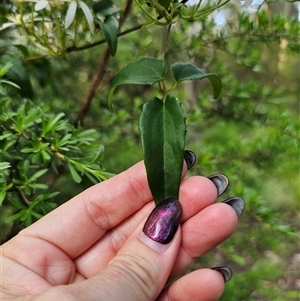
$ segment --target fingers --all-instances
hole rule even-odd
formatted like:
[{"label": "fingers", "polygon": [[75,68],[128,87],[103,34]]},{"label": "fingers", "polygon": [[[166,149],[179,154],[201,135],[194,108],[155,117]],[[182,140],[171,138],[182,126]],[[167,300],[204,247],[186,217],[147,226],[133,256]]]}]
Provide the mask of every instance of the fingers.
[{"label": "fingers", "polygon": [[62,250],[72,258],[76,257],[86,250],[105,234],[108,229],[112,228],[141,208],[148,202],[151,201],[151,193],[148,186],[144,164],[140,162],[124,172],[116,176],[111,179],[96,185],[88,189],[49,214],[22,232],[21,233],[32,236],[37,236],[55,245]]},{"label": "fingers", "polygon": [[223,203],[218,203],[216,204],[210,205],[188,220],[181,226],[182,230],[182,240],[181,245],[175,265],[170,276],[171,280],[175,278],[180,274],[196,259],[214,248],[219,244],[227,239],[234,232],[237,225],[238,218],[233,208]]},{"label": "fingers", "polygon": [[[154,207],[154,203],[152,201],[143,208],[136,214],[131,217],[114,229],[106,233],[98,242],[94,244],[92,248],[77,258],[76,261],[77,270],[86,278],[90,277],[96,274],[98,270],[105,267],[111,259],[118,251],[122,246],[132,231],[142,220],[148,216]],[[206,207],[214,203],[217,195],[215,186],[209,179],[196,176],[183,180],[180,189],[180,194],[179,199],[183,209],[183,213],[181,221],[182,223],[198,213]],[[232,234],[232,228],[225,225],[222,229],[215,233],[216,240],[220,241]],[[187,267],[183,263],[187,260],[189,265],[191,259],[186,257],[186,253],[183,249],[179,258],[178,256],[179,263],[181,263],[180,267],[185,269]],[[221,217],[227,218],[226,211],[224,214],[220,212]],[[207,225],[203,224],[203,229],[205,229]],[[178,265],[176,259],[175,269]],[[218,225],[218,219],[214,222]],[[185,229],[189,232],[189,226]],[[201,224],[201,215],[199,221]],[[220,217],[216,216],[216,220]],[[107,250],[104,252],[101,250]]]},{"label": "fingers", "polygon": [[[24,230],[23,233],[30,236],[36,236],[56,246],[70,257],[74,258],[78,256],[88,249],[110,229],[114,227],[143,207],[146,203],[152,200],[152,196],[148,185],[144,162],[139,162],[127,170],[106,181],[96,185],[88,189],[53,211],[30,227]],[[185,162],[182,176],[186,174],[187,167]]]},{"label": "fingers", "polygon": [[[110,261],[105,269],[93,277],[74,286],[71,287],[75,300],[116,300],[129,301],[154,300],[161,292],[168,278],[177,255],[181,239],[180,230],[175,231],[175,236],[170,237],[171,241],[159,238],[157,241],[145,228],[149,229],[149,221],[143,221],[134,231],[115,257]],[[159,216],[155,222],[159,225],[158,231],[160,231],[160,226],[171,229],[173,226],[165,214]],[[174,209],[178,213],[178,206]],[[144,229],[142,227],[145,222]]]},{"label": "fingers", "polygon": [[182,277],[173,283],[163,291],[156,301],[198,301],[198,300],[205,301],[215,301],[219,299],[224,289],[224,279],[221,273],[215,270],[209,269],[202,269],[190,273]]}]

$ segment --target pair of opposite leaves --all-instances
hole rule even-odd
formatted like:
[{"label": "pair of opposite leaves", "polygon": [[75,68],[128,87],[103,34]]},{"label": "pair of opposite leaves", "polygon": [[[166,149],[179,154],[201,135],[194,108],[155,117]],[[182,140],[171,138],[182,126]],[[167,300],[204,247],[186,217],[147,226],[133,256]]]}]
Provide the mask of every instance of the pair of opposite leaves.
[{"label": "pair of opposite leaves", "polygon": [[[178,195],[183,163],[183,159],[185,146],[186,126],[186,119],[179,100],[168,94],[164,100],[154,97],[143,105],[143,109],[140,118],[140,128],[144,158],[149,186],[156,204],[168,198],[173,198],[178,199]],[[135,62],[129,64],[119,71],[113,80],[108,96],[108,105],[112,110],[112,94],[116,87],[125,84],[146,84],[150,85],[164,80],[164,76],[166,69],[166,65],[164,60],[152,58],[143,58]],[[219,96],[222,86],[220,78],[214,74],[210,73],[205,73],[195,65],[188,63],[176,63],[171,66],[171,70],[176,83],[187,80],[201,80],[206,78],[210,81],[213,91],[214,99]]]}]

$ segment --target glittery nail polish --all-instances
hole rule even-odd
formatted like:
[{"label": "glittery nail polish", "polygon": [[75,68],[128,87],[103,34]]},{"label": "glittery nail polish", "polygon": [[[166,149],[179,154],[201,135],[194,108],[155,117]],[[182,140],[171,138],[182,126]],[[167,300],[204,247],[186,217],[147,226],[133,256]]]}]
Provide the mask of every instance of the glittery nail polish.
[{"label": "glittery nail polish", "polygon": [[143,230],[144,234],[154,241],[155,241],[161,244],[168,244],[173,238],[178,228],[180,221],[182,212],[182,208],[180,203],[177,199],[169,198],[159,203],[153,210],[146,221]]},{"label": "glittery nail polish", "polygon": [[214,174],[210,176],[208,176],[208,180],[209,179],[214,183],[216,187],[218,192],[218,196],[219,196],[225,192],[229,185],[229,181],[227,177],[223,174],[217,173],[219,174]]},{"label": "glittery nail polish", "polygon": [[227,199],[221,202],[224,203],[225,203],[231,206],[236,212],[237,216],[241,216],[240,215],[243,211],[245,205],[244,200],[240,197],[232,197],[228,199]]},{"label": "glittery nail polish", "polygon": [[196,160],[196,156],[193,152],[189,150],[185,150],[184,153],[184,159],[186,163],[188,171],[190,169],[191,169],[194,164],[195,164]]}]

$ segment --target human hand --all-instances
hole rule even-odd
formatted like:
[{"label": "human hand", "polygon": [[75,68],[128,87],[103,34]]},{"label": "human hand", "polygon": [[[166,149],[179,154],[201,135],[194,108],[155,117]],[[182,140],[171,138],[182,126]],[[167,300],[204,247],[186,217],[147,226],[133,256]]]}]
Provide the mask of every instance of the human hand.
[{"label": "human hand", "polygon": [[[197,176],[190,177],[182,180],[179,197],[182,208],[181,225],[176,232],[177,225],[171,224],[174,230],[174,237],[164,236],[172,240],[168,244],[152,241],[149,228],[143,228],[146,219],[154,207],[147,181],[144,164],[140,162],[124,172],[106,181],[89,188],[21,232],[2,246],[1,259],[2,270],[1,291],[2,300],[56,300],[91,300],[132,301],[157,300],[161,301],[206,300],[218,300],[224,288],[224,276],[230,278],[230,270],[225,268],[217,269],[200,269],[175,280],[194,260],[212,249],[231,235],[236,227],[238,214],[240,214],[244,203],[240,198],[232,199],[225,203],[215,203],[218,191],[215,187],[220,177],[208,178]],[[219,192],[225,188],[225,183],[219,185]],[[185,164],[183,177],[187,169]]]}]

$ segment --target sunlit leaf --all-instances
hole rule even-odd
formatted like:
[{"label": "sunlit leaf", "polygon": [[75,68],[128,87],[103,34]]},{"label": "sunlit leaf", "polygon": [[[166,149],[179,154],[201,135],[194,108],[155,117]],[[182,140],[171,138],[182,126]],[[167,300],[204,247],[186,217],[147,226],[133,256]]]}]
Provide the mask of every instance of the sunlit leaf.
[{"label": "sunlit leaf", "polygon": [[0,162],[0,170],[2,170],[7,169],[11,167],[11,163],[9,162]]},{"label": "sunlit leaf", "polygon": [[175,79],[178,83],[182,81],[191,80],[201,80],[207,78],[210,82],[212,87],[213,93],[214,98],[217,98],[220,94],[222,87],[222,83],[219,77],[212,73],[206,73],[201,70],[201,69],[194,65],[189,63],[176,63],[171,66],[171,70]]},{"label": "sunlit leaf", "polygon": [[108,105],[111,110],[112,108],[112,95],[115,88],[121,85],[128,84],[151,85],[160,81],[163,80],[165,71],[165,61],[155,58],[147,57],[131,63],[126,66],[117,73],[112,82],[111,88],[110,88],[108,96]]}]

